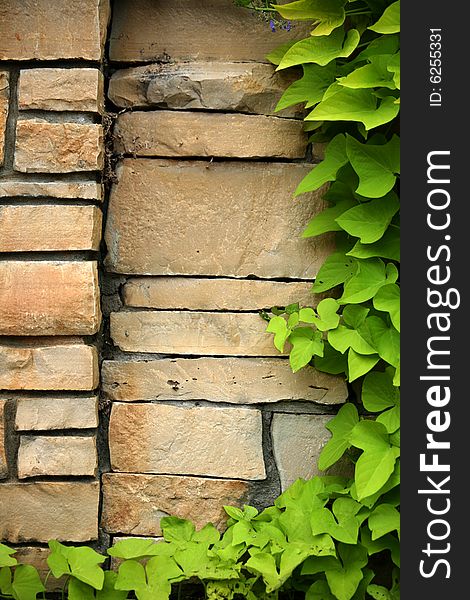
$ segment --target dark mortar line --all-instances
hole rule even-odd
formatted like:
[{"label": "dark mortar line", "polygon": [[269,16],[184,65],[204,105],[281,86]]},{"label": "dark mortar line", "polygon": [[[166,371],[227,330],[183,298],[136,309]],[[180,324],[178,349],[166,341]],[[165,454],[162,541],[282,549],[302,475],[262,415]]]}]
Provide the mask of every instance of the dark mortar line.
[{"label": "dark mortar line", "polygon": [[[140,60],[130,61],[109,59],[109,64],[110,68],[114,68],[115,70],[124,69],[128,69],[136,67],[158,65],[178,65],[186,63],[190,63],[193,61],[183,60],[184,59],[163,58],[163,54],[146,60]],[[197,61],[198,62],[224,64],[258,65],[258,64],[276,66],[268,61],[265,62],[257,60],[250,61],[246,60],[228,60],[222,61],[216,60],[202,59]],[[109,41],[119,41],[118,37],[110,38]]]},{"label": "dark mortar line", "polygon": [[13,400],[26,399],[53,399],[62,400],[71,398],[79,400],[86,399],[92,397],[96,397],[96,394],[92,392],[83,391],[75,391],[53,390],[45,392],[41,390],[24,390],[17,390],[19,391],[1,390],[0,393],[0,399],[4,398]]},{"label": "dark mortar line", "polygon": [[0,170],[0,174],[13,171],[15,147],[16,135],[16,123],[18,115],[18,85],[19,71],[13,66],[9,73],[9,97],[8,112],[5,130],[4,159],[3,167]]},{"label": "dark mortar line", "polygon": [[57,69],[62,68],[68,69],[73,68],[99,68],[101,63],[97,59],[63,58],[58,59],[32,59],[22,60],[18,59],[14,60],[2,60],[2,66],[17,68],[19,70],[38,68],[42,69],[49,68]]},{"label": "dark mortar line", "polygon": [[52,124],[61,124],[66,123],[90,125],[91,124],[101,124],[101,115],[94,111],[68,111],[62,110],[62,111],[42,109],[21,109],[18,113],[19,120],[23,120],[42,119]]},{"label": "dark mortar line", "polygon": [[146,156],[130,153],[122,153],[117,155],[119,160],[140,160],[157,161],[192,162],[202,162],[210,164],[237,163],[261,163],[270,165],[273,164],[310,164],[315,165],[312,163],[308,163],[304,157],[291,159],[282,157],[273,157],[269,156],[261,157],[231,157],[209,156],[203,156],[193,155],[189,156],[171,155],[158,155]]},{"label": "dark mortar line", "polygon": [[19,478],[16,482],[21,484],[26,483],[88,483],[97,482],[98,478],[94,476],[78,475],[59,475],[55,476],[51,475],[29,476],[24,478]]},{"label": "dark mortar line", "polygon": [[202,313],[233,314],[248,314],[259,315],[260,311],[265,310],[270,310],[270,307],[251,309],[221,309],[217,308],[211,309],[202,309],[176,308],[148,307],[134,306],[125,304],[121,312],[131,313],[142,312],[156,313],[167,312],[178,313],[182,312],[189,313]]},{"label": "dark mortar line", "polygon": [[[252,274],[245,276],[217,275],[212,275],[196,274],[192,275],[175,273],[167,274],[157,274],[153,275],[145,274],[127,273],[129,274],[119,274],[122,276],[128,278],[129,282],[135,279],[147,279],[172,278],[195,279],[222,280],[251,281],[286,283],[308,283],[313,284],[316,279],[312,278],[262,277]],[[117,276],[120,275],[117,273],[111,273]]]},{"label": "dark mortar line", "polygon": [[100,183],[100,173],[96,171],[78,171],[65,173],[47,172],[42,172],[28,173],[17,171],[13,171],[7,174],[4,173],[0,174],[0,184],[4,181],[8,183],[59,183]]},{"label": "dark mortar line", "polygon": [[1,252],[0,253],[0,262],[5,261],[38,262],[44,261],[49,262],[83,262],[96,261],[98,257],[98,252],[90,250],[82,251],[48,251],[40,250],[38,251]]},{"label": "dark mortar line", "polygon": [[42,430],[33,430],[29,429],[25,430],[15,430],[16,434],[22,437],[30,438],[31,437],[43,437],[62,438],[73,437],[92,438],[95,436],[97,428],[64,428],[66,429]]},{"label": "dark mortar line", "polygon": [[129,361],[140,360],[144,362],[153,362],[157,360],[166,359],[172,360],[208,358],[213,359],[238,359],[242,358],[255,360],[260,359],[266,359],[289,360],[289,356],[275,355],[243,355],[223,354],[219,355],[201,354],[187,354],[167,353],[169,354],[155,352],[123,351],[117,346],[114,346],[112,356],[112,360],[117,361],[115,360]]},{"label": "dark mortar line", "polygon": [[235,481],[239,481],[249,485],[255,482],[260,482],[265,480],[248,479],[239,477],[226,476],[188,473],[180,473],[162,472],[140,471],[137,473],[133,471],[113,470],[106,474],[121,476],[122,475],[151,476],[160,477],[158,476],[181,478],[192,478],[212,480]]},{"label": "dark mortar line", "polygon": [[78,199],[46,197],[18,196],[12,197],[0,197],[0,206],[35,206],[39,207],[46,206],[54,206],[58,207],[69,206],[75,206],[79,207],[94,206],[101,209],[102,205],[101,201],[89,199]]},{"label": "dark mortar line", "polygon": [[16,481],[18,473],[17,464],[17,458],[20,440],[15,431],[14,426],[16,418],[16,401],[11,398],[6,400],[4,415],[5,420],[4,435],[4,441],[8,474],[6,479],[0,481],[0,487],[3,482],[9,482]]}]

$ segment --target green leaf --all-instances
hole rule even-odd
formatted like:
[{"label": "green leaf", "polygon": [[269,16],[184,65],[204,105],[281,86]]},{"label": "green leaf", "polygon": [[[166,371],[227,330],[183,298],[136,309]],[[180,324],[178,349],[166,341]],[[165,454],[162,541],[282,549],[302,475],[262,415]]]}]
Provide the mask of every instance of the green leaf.
[{"label": "green leaf", "polygon": [[383,34],[394,34],[400,32],[400,0],[398,0],[386,8],[386,9],[378,21],[368,28],[375,32]]},{"label": "green leaf", "polygon": [[305,600],[336,600],[336,598],[331,592],[327,582],[324,580],[319,580],[314,582],[308,590],[305,597]]},{"label": "green leaf", "polygon": [[152,581],[165,580],[174,581],[182,578],[182,572],[172,557],[168,556],[157,556],[150,559],[147,563],[146,568],[147,578],[150,584]]},{"label": "green leaf", "polygon": [[17,560],[11,556],[17,552],[15,549],[12,549],[5,545],[0,543],[0,568],[5,567],[15,566],[17,564]]},{"label": "green leaf", "polygon": [[358,237],[363,244],[367,244],[375,242],[381,238],[388,227],[393,217],[399,211],[399,202],[395,192],[390,192],[387,196],[364,203],[363,203],[348,210],[336,219],[341,228],[351,235]]},{"label": "green leaf", "polygon": [[192,541],[210,544],[213,544],[219,541],[220,537],[220,534],[216,527],[211,523],[208,523],[202,528],[198,531],[192,536]]},{"label": "green leaf", "polygon": [[338,301],[342,304],[350,303],[355,304],[364,302],[372,298],[378,291],[383,286],[390,282],[390,274],[388,277],[385,265],[379,258],[371,258],[358,261],[356,274],[355,274],[345,282],[343,294]]},{"label": "green leaf", "polygon": [[341,167],[345,165],[348,161],[346,153],[346,138],[343,134],[339,134],[331,140],[326,149],[324,160],[312,169],[299,184],[295,192],[295,197],[303,193],[317,190],[324,184],[335,179],[337,173]]},{"label": "green leaf", "polygon": [[359,185],[355,192],[365,197],[372,198],[380,198],[392,190],[396,180],[396,176],[400,171],[400,140],[395,134],[390,141],[383,145],[367,144],[363,144],[348,134],[346,144],[346,150],[349,161],[359,177]]},{"label": "green leaf", "polygon": [[273,6],[285,19],[294,20],[312,20],[315,27],[311,34],[315,36],[328,36],[331,32],[344,23],[345,19],[345,13],[344,6],[348,0],[299,0],[286,4]]},{"label": "green leaf", "polygon": [[69,547],[67,557],[72,576],[89,585],[98,590],[102,589],[104,581],[104,571],[98,566],[105,561],[105,557],[97,553],[91,548],[83,546],[84,547]]},{"label": "green leaf", "polygon": [[388,71],[393,74],[393,80],[396,87],[400,90],[400,51],[391,58],[387,67]]},{"label": "green leaf", "polygon": [[67,560],[68,556],[69,548],[54,540],[50,540],[48,544],[51,551],[47,558],[47,563],[54,577],[58,579],[64,575],[70,574],[70,568]]},{"label": "green leaf", "polygon": [[302,234],[302,238],[308,238],[320,235],[327,232],[335,231],[339,231],[342,229],[336,219],[353,207],[358,205],[357,201],[353,199],[341,201],[336,205],[324,210],[312,219]]},{"label": "green leaf", "polygon": [[370,63],[361,67],[355,69],[351,73],[344,77],[339,78],[338,81],[342,86],[354,89],[365,89],[379,87],[383,87],[391,89],[396,89],[397,87],[392,74],[389,69],[391,59],[391,55],[375,56],[370,58]]},{"label": "green leaf", "polygon": [[400,35],[384,35],[371,41],[363,51],[358,54],[352,62],[358,63],[375,56],[396,54],[400,46]]},{"label": "green leaf", "polygon": [[359,511],[362,507],[359,503],[350,498],[340,498],[333,501],[332,511],[326,508],[317,509],[312,512],[311,519],[312,534],[317,535],[323,533],[327,533],[337,540],[349,544],[356,544],[357,542],[360,522],[356,516]]},{"label": "green leaf", "polygon": [[365,339],[370,340],[372,345],[376,348],[380,357],[387,362],[395,367],[398,367],[400,356],[400,334],[393,326],[389,327],[380,317],[372,316],[366,319],[364,324],[361,328],[361,334]]},{"label": "green leaf", "polygon": [[20,565],[15,568],[13,579],[11,586],[13,595],[16,600],[36,600],[37,594],[46,590],[42,583],[36,568],[31,565]]},{"label": "green leaf", "polygon": [[117,590],[132,591],[143,589],[147,586],[147,581],[144,566],[139,562],[135,560],[127,560],[119,566],[117,578],[115,583],[115,587]]},{"label": "green leaf", "polygon": [[190,541],[195,531],[193,523],[187,520],[176,517],[165,517],[161,519],[161,526],[165,540],[170,542],[172,541],[179,542]]},{"label": "green leaf", "polygon": [[366,566],[368,561],[366,549],[361,546],[353,545],[339,544],[338,547],[342,563],[342,566],[339,565],[335,568],[327,570],[325,574],[330,588],[335,597],[339,600],[351,600],[363,577],[362,568]]},{"label": "green leaf", "polygon": [[304,76],[293,83],[285,90],[278,103],[275,110],[279,111],[296,104],[305,103],[305,107],[308,108],[320,102],[329,86],[335,81],[336,73],[336,66],[333,62],[325,66],[310,64],[303,65]]},{"label": "green leaf", "polygon": [[393,385],[391,373],[389,369],[384,372],[374,372],[367,375],[363,382],[362,393],[362,401],[366,410],[373,412],[380,412],[394,406],[398,405],[400,400],[400,393],[398,388]]},{"label": "green leaf", "polygon": [[330,255],[325,261],[319,270],[315,282],[312,287],[312,291],[316,293],[323,292],[349,280],[358,272],[358,262],[353,258],[347,257],[343,252],[337,252]]},{"label": "green leaf", "polygon": [[340,317],[337,313],[339,306],[338,302],[332,298],[327,298],[319,302],[317,309],[317,313],[311,308],[302,308],[299,313],[299,320],[305,323],[314,324],[321,331],[325,331],[336,328],[340,322]]},{"label": "green leaf", "polygon": [[334,374],[347,373],[347,357],[334,349],[329,343],[324,341],[324,346],[323,357],[315,356],[314,359],[314,365],[316,369],[327,373]]},{"label": "green leaf", "polygon": [[11,596],[12,594],[12,586],[11,588],[12,576],[11,569],[6,566],[0,568],[0,593]]},{"label": "green leaf", "polygon": [[313,63],[324,66],[336,58],[350,56],[357,46],[360,39],[360,35],[358,31],[354,29],[349,30],[346,34],[342,28],[337,28],[329,36],[310,37],[297,42],[285,53],[277,69],[279,70],[298,65],[308,63]]},{"label": "green leaf", "polygon": [[369,527],[372,532],[372,540],[375,540],[395,530],[400,534],[400,513],[392,506],[388,504],[379,504],[373,511],[369,517],[368,521]]},{"label": "green leaf", "polygon": [[296,372],[308,364],[314,355],[323,356],[323,342],[321,333],[311,328],[298,328],[289,336],[289,341],[292,345],[292,347],[289,358],[291,367],[293,372]]},{"label": "green leaf", "polygon": [[362,123],[367,131],[392,121],[399,114],[399,105],[395,104],[395,97],[387,97],[379,101],[371,90],[357,89],[351,89],[338,86],[339,89],[332,95],[323,99],[306,118],[307,121],[356,121]]},{"label": "green leaf", "polygon": [[273,65],[279,65],[281,61],[286,53],[293,45],[297,43],[297,40],[292,40],[281,45],[275,48],[273,51],[266,55],[266,59],[270,61]]},{"label": "green leaf", "polygon": [[158,542],[152,539],[132,538],[128,538],[115,543],[112,547],[108,549],[108,554],[113,557],[125,559],[143,558],[155,555],[158,551],[156,547]]},{"label": "green leaf", "polygon": [[381,288],[374,297],[373,302],[374,308],[381,311],[388,312],[390,316],[393,325],[398,332],[400,332],[400,289],[398,285],[394,284],[389,284]]},{"label": "green leaf", "polygon": [[274,345],[279,352],[284,352],[284,347],[287,340],[292,331],[290,327],[288,327],[286,320],[280,316],[273,316],[270,320],[265,332],[274,333]]},{"label": "green leaf", "polygon": [[261,575],[266,585],[266,591],[269,593],[273,591],[282,585],[282,581],[278,572],[274,557],[270,554],[262,552],[251,557],[246,563],[246,567],[252,572]]},{"label": "green leaf", "polygon": [[363,375],[367,373],[379,362],[380,358],[378,354],[368,355],[363,355],[358,353],[351,347],[348,352],[348,379],[350,382],[354,381]]},{"label": "green leaf", "polygon": [[400,262],[400,234],[399,229],[391,225],[380,240],[372,244],[366,245],[358,241],[352,249],[346,255],[361,259],[380,257]]},{"label": "green leaf", "polygon": [[79,580],[72,577],[69,582],[68,587],[68,600],[95,600],[95,596],[94,589],[90,586]]},{"label": "green leaf", "polygon": [[351,347],[354,351],[360,354],[364,354],[368,355],[372,354],[376,354],[376,349],[363,339],[357,330],[341,325],[328,333],[328,340],[331,346],[343,354]]},{"label": "green leaf", "polygon": [[332,437],[326,444],[322,450],[319,459],[318,464],[319,470],[326,470],[340,459],[344,453],[350,446],[350,436],[359,419],[356,407],[352,403],[347,403],[338,411],[337,415],[326,424],[326,428],[332,433]]},{"label": "green leaf", "polygon": [[115,586],[117,580],[118,574],[112,571],[105,571],[105,576],[103,588],[104,589],[96,591],[96,600],[126,600],[128,596],[127,591],[121,591],[116,589]]},{"label": "green leaf", "polygon": [[364,323],[365,319],[370,311],[370,309],[366,307],[359,305],[346,305],[343,310],[342,315],[344,322],[352,328],[357,329]]}]

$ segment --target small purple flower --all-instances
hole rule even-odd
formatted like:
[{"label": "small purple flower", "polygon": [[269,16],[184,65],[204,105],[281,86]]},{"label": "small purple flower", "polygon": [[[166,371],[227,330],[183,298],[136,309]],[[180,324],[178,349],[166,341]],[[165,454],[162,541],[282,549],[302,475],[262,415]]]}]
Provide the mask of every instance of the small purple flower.
[{"label": "small purple flower", "polygon": [[276,29],[275,23],[273,19],[271,19],[269,23],[270,28],[273,33],[274,31],[275,33]]},{"label": "small purple flower", "polygon": [[291,21],[287,21],[285,26],[285,30],[288,31],[292,30],[291,29]]}]

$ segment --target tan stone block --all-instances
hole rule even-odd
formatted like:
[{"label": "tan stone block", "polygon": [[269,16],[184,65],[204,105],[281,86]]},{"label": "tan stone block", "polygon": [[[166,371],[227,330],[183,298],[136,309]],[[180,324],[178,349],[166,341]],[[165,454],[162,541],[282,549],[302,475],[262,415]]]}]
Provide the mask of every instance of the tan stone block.
[{"label": "tan stone block", "polygon": [[266,333],[267,324],[258,314],[241,313],[191,312],[179,311],[133,311],[111,313],[111,335],[114,342],[121,350],[133,352],[150,352],[168,354],[215,356],[225,355],[240,356],[278,356],[279,352],[273,345],[272,335]]},{"label": "tan stone block", "polygon": [[99,328],[101,320],[97,263],[92,261],[0,261],[0,335],[90,335],[96,333]]},{"label": "tan stone block", "polygon": [[112,191],[105,235],[108,249],[107,264],[110,270],[118,273],[166,275],[216,275],[242,277],[252,275],[264,278],[314,278],[320,266],[333,250],[333,237],[329,235],[308,239],[299,237],[309,221],[326,207],[321,191],[304,195],[294,201],[293,194],[300,181],[313,167],[309,164],[290,163],[181,161],[153,159],[124,159],[117,168],[119,181]]},{"label": "tan stone block", "polygon": [[67,580],[66,575],[58,580],[51,576],[46,580],[47,575],[50,570],[46,560],[50,553],[49,548],[29,546],[21,546],[16,548],[16,552],[14,556],[19,563],[31,565],[37,569],[40,577],[47,590],[51,592],[61,592]]},{"label": "tan stone block", "polygon": [[68,69],[54,68],[39,68],[36,69],[21,70],[18,85],[18,106],[20,110],[78,111],[101,112],[103,108],[103,74],[96,68],[72,68]]},{"label": "tan stone block", "polygon": [[312,282],[292,282],[288,283],[258,280],[228,279],[223,278],[211,279],[201,279],[177,277],[167,277],[151,278],[131,278],[123,287],[124,302],[127,306],[164,309],[213,310],[251,310],[256,311],[274,306],[285,306],[298,301],[303,306],[315,306],[322,297],[311,292]]},{"label": "tan stone block", "polygon": [[80,542],[98,539],[99,482],[43,482],[23,483],[5,483],[0,486],[0,539],[13,543],[33,541],[46,543],[51,539]]},{"label": "tan stone block", "polygon": [[63,173],[101,170],[103,166],[103,133],[102,126],[98,124],[66,123],[52,123],[37,118],[19,120],[17,124],[14,170],[29,173]]},{"label": "tan stone block", "polygon": [[203,400],[241,404],[271,403],[283,401],[304,401],[325,404],[335,404],[342,403],[347,399],[348,391],[344,378],[323,373],[313,368],[303,369],[297,373],[293,373],[287,360],[279,358],[201,358],[195,359],[125,360],[116,361],[105,360],[102,366],[102,382],[103,390],[109,399],[117,401],[174,400]]},{"label": "tan stone block", "polygon": [[0,41],[0,60],[33,60],[82,59],[99,61],[102,56],[107,24],[109,17],[109,0],[77,0],[73,2],[62,2],[58,4],[49,0],[24,0],[20,3],[16,0],[3,0],[0,4],[0,30],[2,34]]},{"label": "tan stone block", "polygon": [[96,441],[94,437],[68,436],[64,437],[32,436],[21,436],[18,454],[18,475],[19,479],[37,476],[96,476],[97,464],[97,456]]},{"label": "tan stone block", "polygon": [[67,206],[37,205],[11,206],[5,205],[0,207],[0,229],[2,233],[0,240],[0,252],[43,251],[90,250],[99,250],[101,236],[102,218],[102,212],[95,206]]},{"label": "tan stone block", "polygon": [[109,445],[113,471],[194,475],[256,480],[262,479],[266,476],[263,457],[261,412],[255,409],[207,407],[183,407],[160,404],[134,404],[114,403],[112,409],[109,428]]},{"label": "tan stone block", "polygon": [[0,166],[2,166],[4,161],[4,150],[6,126],[9,104],[9,73],[4,71],[0,71]]},{"label": "tan stone block", "polygon": [[115,128],[115,148],[117,152],[139,156],[199,157],[260,158],[268,157],[279,158],[301,158],[305,156],[307,147],[307,136],[303,129],[303,122],[299,120],[257,115],[224,114],[169,111],[160,110],[153,112],[129,112],[119,116]]},{"label": "tan stone block", "polygon": [[103,194],[101,184],[93,181],[84,181],[80,182],[76,181],[71,182],[63,181],[56,181],[46,182],[32,181],[2,180],[0,183],[0,197],[32,197],[36,198],[43,197],[50,197],[58,199],[91,199],[102,200]]},{"label": "tan stone block", "polygon": [[11,390],[66,390],[87,391],[97,388],[99,380],[98,355],[95,347],[86,345],[76,340],[34,340],[30,339],[25,342],[0,344],[0,389]]},{"label": "tan stone block", "polygon": [[8,475],[8,468],[6,455],[5,440],[5,409],[6,401],[0,398],[0,479],[6,478]]},{"label": "tan stone block", "polygon": [[267,62],[266,55],[280,45],[294,39],[301,39],[308,36],[311,30],[311,22],[305,23],[297,22],[289,33],[278,28],[274,34],[269,27],[269,22],[260,17],[258,13],[236,6],[232,0],[174,0],[170,3],[165,0],[134,0],[131,4],[126,0],[116,0],[113,9],[113,20],[110,43],[110,57],[112,61],[141,62],[155,62],[159,59],[192,61],[203,60],[244,62]]},{"label": "tan stone block", "polygon": [[207,523],[211,522],[220,529],[224,528],[227,517],[223,509],[224,505],[243,505],[247,500],[248,484],[242,481],[193,477],[131,474],[104,474],[102,478],[103,488],[103,510],[101,524],[105,531],[112,533],[152,536],[158,536],[162,534],[160,523],[162,517],[171,515],[192,520],[198,529]]},{"label": "tan stone block", "polygon": [[180,63],[160,63],[116,71],[110,78],[108,96],[117,107],[128,108],[155,106],[176,109],[235,111],[259,114],[274,114],[287,117],[301,116],[303,107],[295,106],[275,113],[275,108],[284,90],[297,78],[297,74],[285,71],[276,72],[274,65],[260,63],[208,62],[184,62]]},{"label": "tan stone block", "polygon": [[41,396],[39,397],[21,397],[17,399],[15,429],[22,431],[35,431],[96,428],[98,424],[98,396],[80,397],[53,397]]}]

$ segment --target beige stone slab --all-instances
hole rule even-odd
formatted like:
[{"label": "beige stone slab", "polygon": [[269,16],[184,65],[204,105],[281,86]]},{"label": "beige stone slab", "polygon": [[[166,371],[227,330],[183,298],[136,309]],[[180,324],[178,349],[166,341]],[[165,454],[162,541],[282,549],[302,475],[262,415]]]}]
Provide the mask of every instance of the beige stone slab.
[{"label": "beige stone slab", "polygon": [[292,39],[300,39],[309,35],[312,23],[297,22],[290,32],[277,29],[274,34],[269,27],[269,21],[264,20],[258,13],[236,6],[232,0],[174,0],[170,3],[165,0],[134,0],[131,4],[126,0],[118,0],[114,3],[110,47],[110,57],[112,61],[138,62],[144,61],[155,62],[159,59],[192,61],[197,60],[231,61],[238,62],[254,61],[267,62],[266,55],[278,46]]},{"label": "beige stone slab", "polygon": [[192,475],[258,480],[266,477],[263,455],[261,411],[241,408],[184,407],[160,404],[140,404],[114,403],[112,409],[109,428],[109,443],[112,469],[116,471],[131,472]]},{"label": "beige stone slab", "polygon": [[101,525],[109,533],[115,533],[148,536],[158,536],[162,534],[160,523],[162,517],[171,515],[192,520],[198,529],[207,523],[211,522],[220,529],[224,528],[227,518],[223,508],[224,504],[241,506],[247,501],[248,483],[242,481],[174,476],[131,474],[104,474],[102,478],[103,490],[103,509]]},{"label": "beige stone slab", "polygon": [[95,476],[97,469],[97,459],[96,438],[89,436],[52,436],[21,436],[18,454],[18,479],[23,479],[36,476]]},{"label": "beige stone slab", "polygon": [[5,141],[6,125],[9,107],[9,73],[5,71],[0,71],[0,166],[2,166],[4,161],[4,147]]},{"label": "beige stone slab", "polygon": [[302,115],[302,107],[296,106],[275,113],[275,108],[284,90],[297,78],[298,74],[288,70],[276,72],[274,65],[262,63],[211,62],[200,62],[161,63],[119,70],[112,74],[109,82],[108,97],[117,107],[126,108],[149,107],[154,106],[175,109],[238,111],[246,113],[275,115],[289,117]]},{"label": "beige stone slab", "polygon": [[60,593],[67,581],[67,577],[65,576],[59,579],[49,576],[46,581],[47,574],[50,570],[46,560],[50,553],[49,548],[34,546],[18,546],[14,557],[20,563],[34,566],[37,570],[41,579],[47,590],[47,591]]},{"label": "beige stone slab", "polygon": [[102,200],[103,193],[101,184],[93,181],[75,181],[71,182],[63,181],[50,181],[50,182],[36,181],[2,180],[0,183],[0,197],[34,197],[32,198],[49,197],[59,199],[75,199]]},{"label": "beige stone slab", "polygon": [[303,131],[303,121],[260,115],[202,113],[158,110],[160,111],[130,112],[119,115],[114,131],[116,152],[138,156],[184,157],[273,158],[285,158],[292,159],[305,157],[307,146],[307,134]]},{"label": "beige stone slab", "polygon": [[104,144],[102,126],[98,124],[80,123],[52,123],[39,118],[19,120],[17,124],[14,169],[21,172],[30,173],[64,173],[90,171],[98,171],[103,168],[104,160],[103,148]]},{"label": "beige stone slab", "polygon": [[316,305],[322,297],[311,292],[312,282],[283,282],[219,278],[215,279],[202,279],[178,277],[174,277],[142,278],[132,278],[123,286],[123,294],[125,305],[132,307],[166,309],[256,311],[274,306],[285,306],[298,301],[303,306]]},{"label": "beige stone slab", "polygon": [[34,68],[21,71],[18,84],[18,106],[20,110],[78,111],[101,112],[103,108],[103,75],[97,68],[72,68],[68,69],[56,68]]},{"label": "beige stone slab", "polygon": [[60,397],[36,396],[34,397],[21,397],[17,399],[15,429],[21,431],[42,431],[51,430],[96,428],[98,424],[98,396],[80,397]]},{"label": "beige stone slab", "polygon": [[124,311],[111,314],[111,335],[114,342],[121,350],[131,352],[142,352],[170,354],[210,356],[230,355],[237,356],[278,356],[279,352],[274,347],[271,335],[266,333],[267,324],[258,314],[240,313],[192,312],[178,311]]},{"label": "beige stone slab", "polygon": [[99,482],[40,482],[22,483],[5,483],[0,486],[0,538],[8,543],[31,542],[41,542],[46,543],[51,539],[80,542],[98,539]]},{"label": "beige stone slab", "polygon": [[0,335],[92,335],[98,331],[101,320],[97,263],[93,261],[20,261],[9,260],[0,262]]},{"label": "beige stone slab", "polygon": [[346,400],[348,393],[346,384],[343,378],[323,373],[312,368],[303,369],[294,375],[287,360],[279,358],[266,359],[250,358],[210,358],[188,359],[177,359],[104,361],[102,365],[102,383],[103,391],[109,399],[118,401],[173,400],[203,400],[241,404],[273,403],[283,401],[305,401],[323,404],[339,404]]},{"label": "beige stone slab", "polygon": [[62,2],[58,4],[49,0],[22,0],[19,4],[17,0],[3,0],[0,4],[0,30],[2,34],[0,41],[0,60],[34,60],[81,59],[99,61],[102,56],[110,8],[108,0],[77,0],[73,2]]},{"label": "beige stone slab", "polygon": [[102,224],[102,211],[95,206],[71,206],[37,205],[11,206],[5,205],[0,207],[0,252],[45,251],[90,250],[99,250]]},{"label": "beige stone slab", "polygon": [[293,194],[300,181],[312,168],[312,164],[251,162],[214,162],[153,159],[126,159],[117,166],[118,182],[112,190],[105,236],[108,248],[107,265],[111,272],[156,275],[216,275],[242,277],[253,275],[263,278],[314,278],[320,266],[333,250],[333,237],[326,235],[305,240],[300,237],[308,222],[326,207],[321,191],[304,195],[294,201]]},{"label": "beige stone slab", "polygon": [[6,400],[0,399],[0,479],[5,479],[8,475],[8,468],[6,455],[5,438],[5,410]]},{"label": "beige stone slab", "polygon": [[66,390],[87,391],[95,389],[98,385],[99,379],[98,356],[96,348],[73,340],[62,342],[56,339],[40,340],[36,341],[29,339],[25,341],[14,343],[8,343],[4,342],[0,344],[0,389],[9,390]]}]

